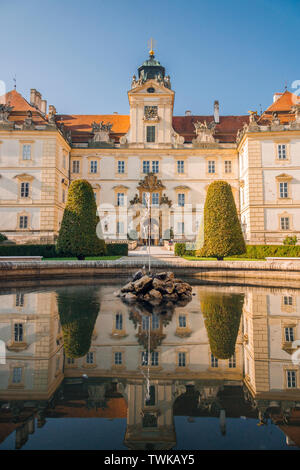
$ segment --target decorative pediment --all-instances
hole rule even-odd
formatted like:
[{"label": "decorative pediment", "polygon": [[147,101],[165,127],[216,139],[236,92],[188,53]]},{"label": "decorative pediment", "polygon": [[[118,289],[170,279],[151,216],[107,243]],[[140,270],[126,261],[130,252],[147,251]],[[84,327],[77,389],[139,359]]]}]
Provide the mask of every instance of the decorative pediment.
[{"label": "decorative pediment", "polygon": [[143,180],[140,181],[137,187],[140,191],[141,190],[148,192],[152,192],[156,190],[160,190],[165,189],[165,187],[162,183],[160,179],[158,179],[156,175],[152,173],[148,173]]},{"label": "decorative pediment", "polygon": [[24,181],[32,181],[34,178],[34,176],[24,173],[16,175],[13,178]]},{"label": "decorative pediment", "polygon": [[293,179],[293,176],[283,173],[281,174],[277,176],[276,175],[276,180],[279,181],[288,181]]},{"label": "decorative pediment", "polygon": [[144,82],[138,79],[135,83],[133,78],[132,85],[133,85],[129,93],[132,94],[143,94],[148,93],[146,94],[150,96],[149,97],[154,94],[163,94],[174,95],[174,91],[173,91],[168,87],[164,86],[163,82],[155,79],[151,79]]}]

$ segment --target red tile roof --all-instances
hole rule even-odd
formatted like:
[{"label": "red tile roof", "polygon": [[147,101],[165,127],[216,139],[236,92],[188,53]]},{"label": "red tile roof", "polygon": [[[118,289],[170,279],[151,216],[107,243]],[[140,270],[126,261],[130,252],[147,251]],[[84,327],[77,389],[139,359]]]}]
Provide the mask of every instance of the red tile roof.
[{"label": "red tile roof", "polygon": [[45,124],[46,120],[44,116],[34,107],[30,105],[26,99],[18,92],[15,90],[11,90],[13,91],[8,92],[4,95],[0,96],[0,103],[9,105],[13,107],[12,111],[8,119],[18,124],[22,124],[27,116],[27,112],[30,111],[32,112],[32,117],[34,124],[38,125]]},{"label": "red tile roof", "polygon": [[285,93],[278,93],[275,95],[279,95],[279,98],[268,107],[261,116],[258,120],[259,124],[268,124],[273,118],[273,113],[276,112],[280,120],[281,124],[285,124],[294,121],[294,116],[291,112],[291,108],[296,104],[300,104],[300,100],[298,96],[288,91],[283,92]]}]

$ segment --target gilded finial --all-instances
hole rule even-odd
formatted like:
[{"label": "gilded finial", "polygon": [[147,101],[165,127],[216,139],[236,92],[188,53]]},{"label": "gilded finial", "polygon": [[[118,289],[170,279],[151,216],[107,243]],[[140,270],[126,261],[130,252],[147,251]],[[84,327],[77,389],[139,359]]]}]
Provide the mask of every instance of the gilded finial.
[{"label": "gilded finial", "polygon": [[155,40],[154,42],[153,38],[149,38],[151,39],[148,42],[148,47],[150,48],[149,53],[149,54],[152,58],[154,55],[154,51],[153,49]]}]

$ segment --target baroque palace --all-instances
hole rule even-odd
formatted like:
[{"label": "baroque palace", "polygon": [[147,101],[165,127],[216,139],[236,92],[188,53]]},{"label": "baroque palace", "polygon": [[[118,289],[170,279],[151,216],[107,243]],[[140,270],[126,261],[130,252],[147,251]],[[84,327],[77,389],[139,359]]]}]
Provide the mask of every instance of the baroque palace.
[{"label": "baroque palace", "polygon": [[155,242],[172,237],[177,240],[194,240],[200,224],[207,190],[210,183],[218,179],[226,180],[231,185],[238,210],[246,242],[252,244],[280,244],[287,235],[298,235],[300,231],[300,103],[298,96],[287,91],[274,94],[272,105],[260,115],[255,112],[241,116],[220,116],[219,102],[215,100],[212,115],[194,115],[188,110],[184,116],[173,116],[174,94],[170,79],[151,49],[149,58],[138,68],[138,76],[134,75],[128,95],[130,115],[75,115],[57,114],[55,106],[49,106],[36,89],[30,89],[30,103],[14,89],[0,98],[0,232],[15,242],[51,243],[57,238],[71,180],[79,178],[87,179],[93,187],[101,221],[103,235],[106,240],[124,240],[130,238],[143,239],[145,195],[151,193],[151,235]]}]

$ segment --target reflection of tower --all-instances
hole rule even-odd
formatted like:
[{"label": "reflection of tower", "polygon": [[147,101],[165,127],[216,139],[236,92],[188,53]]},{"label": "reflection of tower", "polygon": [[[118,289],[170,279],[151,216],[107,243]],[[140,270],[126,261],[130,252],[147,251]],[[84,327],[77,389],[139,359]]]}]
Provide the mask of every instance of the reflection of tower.
[{"label": "reflection of tower", "polygon": [[128,393],[127,426],[124,443],[127,447],[133,450],[168,450],[175,446],[176,442],[176,437],[173,416],[173,399],[172,399],[174,383],[170,381],[155,380],[151,381],[150,390],[150,397],[146,401],[146,385],[144,381],[140,380],[133,380],[128,383],[127,389]]}]

